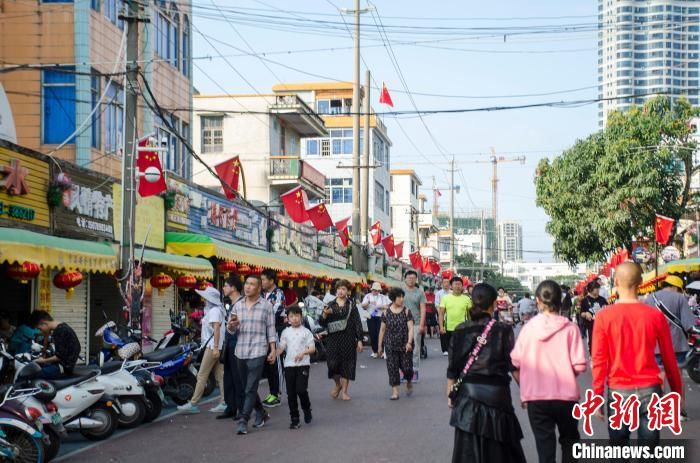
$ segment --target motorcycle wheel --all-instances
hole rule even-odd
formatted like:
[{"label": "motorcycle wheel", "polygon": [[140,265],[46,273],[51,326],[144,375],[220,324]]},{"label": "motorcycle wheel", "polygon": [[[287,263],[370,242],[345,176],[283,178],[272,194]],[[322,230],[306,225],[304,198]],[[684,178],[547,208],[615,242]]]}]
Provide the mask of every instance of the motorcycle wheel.
[{"label": "motorcycle wheel", "polygon": [[44,445],[41,440],[33,437],[23,430],[9,425],[1,425],[0,430],[5,436],[5,440],[12,444],[13,449],[16,453],[16,458],[7,461],[19,463],[43,463],[47,461],[45,457]]},{"label": "motorcycle wheel", "polygon": [[146,390],[146,413],[143,422],[145,423],[149,423],[155,420],[161,413],[163,404],[157,392],[150,390]]},{"label": "motorcycle wheel", "polygon": [[171,396],[174,402],[178,405],[182,405],[189,401],[193,396],[196,385],[196,378],[188,374],[189,375],[184,375],[176,379],[174,387],[175,391]]},{"label": "motorcycle wheel", "polygon": [[61,440],[59,435],[49,427],[45,427],[44,430],[48,437],[49,441],[48,445],[44,444],[45,454],[45,461],[48,462],[54,459],[57,455],[60,449],[61,444]]},{"label": "motorcycle wheel", "polygon": [[120,409],[121,413],[119,414],[118,421],[119,427],[126,429],[134,428],[140,425],[144,420],[146,413],[146,406],[145,401],[142,397],[132,396],[121,396],[119,399]]},{"label": "motorcycle wheel", "polygon": [[700,384],[700,356],[696,356],[692,359],[691,359],[687,366],[687,370],[688,374],[693,381]]},{"label": "motorcycle wheel", "polygon": [[112,408],[100,403],[98,403],[91,408],[85,416],[89,418],[101,421],[103,425],[99,428],[80,431],[83,436],[89,440],[96,441],[107,439],[114,433],[118,425],[118,417],[116,412]]},{"label": "motorcycle wheel", "polygon": [[212,371],[208,377],[204,392],[204,396],[207,397],[213,393],[216,387],[216,380],[214,376],[214,372]]}]

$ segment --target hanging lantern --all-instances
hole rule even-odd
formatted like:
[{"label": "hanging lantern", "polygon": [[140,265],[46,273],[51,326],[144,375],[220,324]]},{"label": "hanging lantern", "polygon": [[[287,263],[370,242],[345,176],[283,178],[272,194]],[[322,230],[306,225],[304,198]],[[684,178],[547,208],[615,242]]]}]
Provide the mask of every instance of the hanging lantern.
[{"label": "hanging lantern", "polygon": [[306,273],[301,273],[299,276],[300,279],[305,280],[309,280],[313,277],[310,274]]},{"label": "hanging lantern", "polygon": [[213,287],[213,283],[210,282],[206,280],[200,280],[197,285],[197,289],[201,291],[207,290],[206,289],[206,288],[211,287]]},{"label": "hanging lantern", "polygon": [[256,275],[261,275],[263,271],[264,270],[262,266],[255,266],[251,268],[251,274]]},{"label": "hanging lantern", "polygon": [[77,271],[64,271],[66,270],[60,272],[54,277],[53,282],[56,287],[60,289],[66,290],[66,297],[71,298],[74,292],[76,286],[80,285],[83,280],[83,276],[81,272]]},{"label": "hanging lantern", "polygon": [[289,280],[294,281],[298,280],[300,279],[300,275],[297,273],[293,273],[289,274]]},{"label": "hanging lantern", "polygon": [[178,288],[182,288],[190,290],[194,288],[197,284],[197,281],[195,277],[191,275],[184,275],[176,278],[175,284]]},{"label": "hanging lantern", "polygon": [[252,273],[251,271],[251,267],[249,265],[245,264],[238,266],[238,272],[243,275],[248,275]]},{"label": "hanging lantern", "polygon": [[22,263],[15,263],[9,266],[7,273],[8,276],[13,279],[18,280],[23,284],[27,284],[29,280],[32,280],[38,276],[41,271],[40,265],[33,262],[26,261]]},{"label": "hanging lantern", "polygon": [[217,265],[218,272],[223,273],[227,276],[232,272],[236,272],[238,268],[237,264],[233,261],[229,260],[220,260]]},{"label": "hanging lantern", "polygon": [[287,281],[291,279],[291,276],[289,272],[285,271],[281,271],[277,273],[277,276],[278,280],[283,281]]},{"label": "hanging lantern", "polygon": [[169,275],[162,273],[154,276],[150,279],[150,283],[152,287],[157,289],[159,295],[163,295],[165,289],[169,287],[173,284],[173,279]]}]

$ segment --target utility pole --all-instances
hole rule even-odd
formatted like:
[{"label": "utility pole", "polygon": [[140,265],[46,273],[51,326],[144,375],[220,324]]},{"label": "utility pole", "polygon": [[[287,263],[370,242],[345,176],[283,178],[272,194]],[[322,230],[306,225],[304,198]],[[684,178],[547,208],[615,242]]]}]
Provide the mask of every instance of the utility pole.
[{"label": "utility pole", "polygon": [[360,175],[362,192],[361,197],[360,218],[361,224],[360,228],[361,232],[361,242],[365,245],[368,241],[369,197],[369,183],[370,133],[370,81],[371,77],[369,68],[366,72],[366,80],[364,98],[364,141],[362,161],[362,167]]},{"label": "utility pole", "polygon": [[485,226],[484,215],[484,211],[482,208],[481,213],[481,222],[480,245],[480,252],[481,274],[481,279],[483,279],[484,265],[484,240]]},{"label": "utility pole", "polygon": [[432,180],[433,198],[433,202],[432,215],[434,219],[438,217],[438,203],[437,188],[435,178],[433,175]]},{"label": "utility pole", "polygon": [[451,175],[450,180],[450,244],[450,269],[454,269],[455,263],[455,256],[454,247],[455,243],[454,222],[455,189],[454,180],[455,167],[454,154],[451,160],[450,166],[450,171]]}]

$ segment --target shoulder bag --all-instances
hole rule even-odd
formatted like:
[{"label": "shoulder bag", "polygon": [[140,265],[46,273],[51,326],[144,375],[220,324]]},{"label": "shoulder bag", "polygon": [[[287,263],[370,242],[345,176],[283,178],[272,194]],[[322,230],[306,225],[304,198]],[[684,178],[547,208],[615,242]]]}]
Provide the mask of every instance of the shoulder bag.
[{"label": "shoulder bag", "polygon": [[476,344],[470,353],[466,363],[457,381],[452,386],[448,397],[452,400],[456,399],[462,384],[469,370],[478,357],[480,351],[487,342],[488,335],[496,321],[493,317],[487,324],[481,335],[477,337]]},{"label": "shoulder bag", "polygon": [[354,308],[352,303],[348,298],[347,303],[349,307],[347,316],[343,319],[328,323],[327,330],[330,335],[337,332],[345,331],[347,327],[347,324],[353,309]]},{"label": "shoulder bag", "polygon": [[653,298],[657,309],[662,312],[669,322],[676,327],[683,333],[686,338],[690,335],[688,332],[683,326],[680,319],[668,309],[664,303],[657,298],[656,293],[652,293]]}]

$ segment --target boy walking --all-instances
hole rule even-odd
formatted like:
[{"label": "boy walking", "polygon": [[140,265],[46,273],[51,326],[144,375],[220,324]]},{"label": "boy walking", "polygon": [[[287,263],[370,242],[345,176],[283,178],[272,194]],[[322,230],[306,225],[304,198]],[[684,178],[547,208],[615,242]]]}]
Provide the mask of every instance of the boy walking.
[{"label": "boy walking", "polygon": [[302,309],[297,305],[293,305],[287,311],[287,315],[290,326],[284,329],[281,334],[280,341],[276,354],[280,356],[286,349],[287,353],[284,360],[284,372],[286,381],[291,422],[290,429],[296,429],[300,428],[299,401],[303,411],[305,423],[309,424],[312,420],[311,407],[308,391],[308,385],[310,366],[310,355],[315,352],[315,347],[313,335],[306,327],[302,326]]}]

